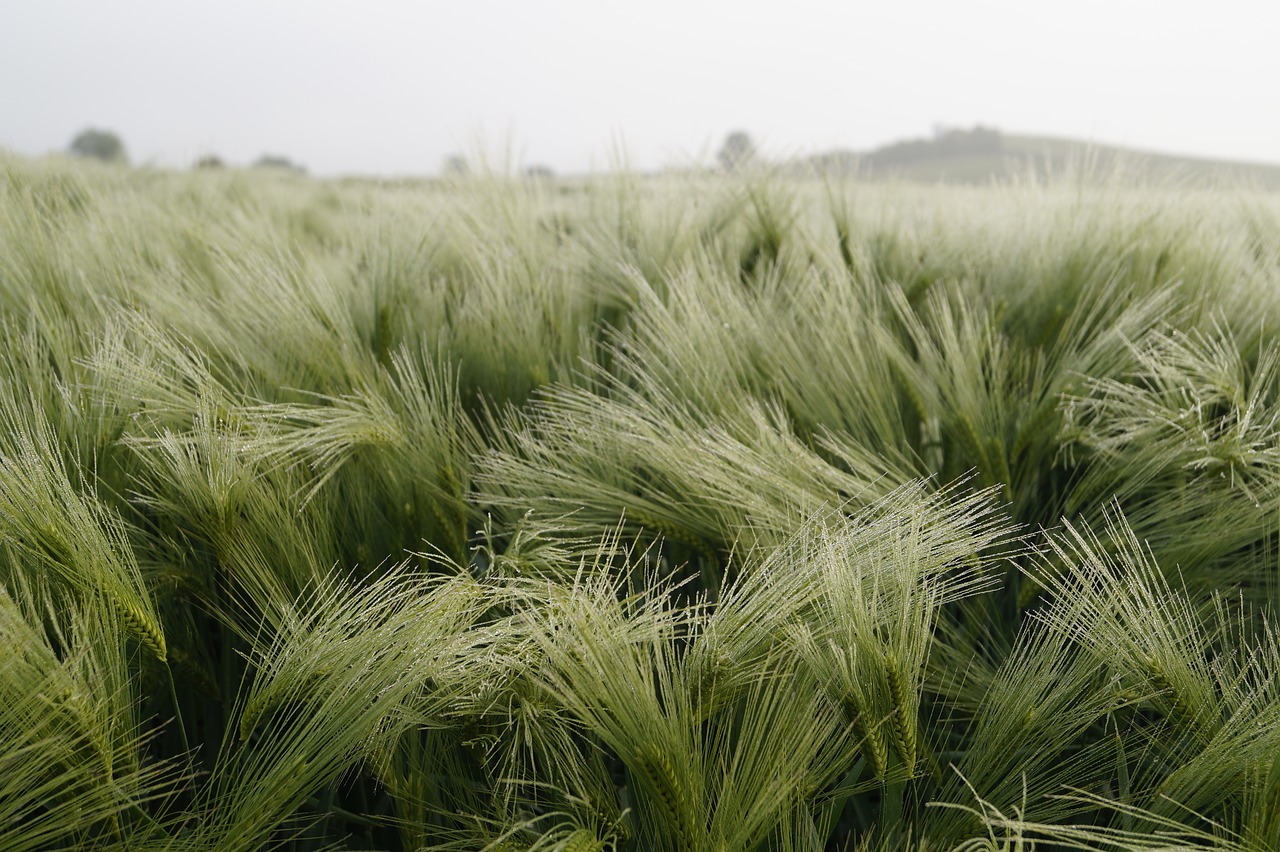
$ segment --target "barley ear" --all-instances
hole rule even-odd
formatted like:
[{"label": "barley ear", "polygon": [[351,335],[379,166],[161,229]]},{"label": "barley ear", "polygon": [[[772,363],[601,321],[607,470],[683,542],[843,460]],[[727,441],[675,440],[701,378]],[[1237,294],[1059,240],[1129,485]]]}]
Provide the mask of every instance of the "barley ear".
[{"label": "barley ear", "polygon": [[107,598],[112,606],[123,619],[126,625],[135,635],[144,647],[151,651],[160,662],[167,662],[167,647],[164,635],[158,624],[133,602],[127,600],[117,591],[107,591]]},{"label": "barley ear", "polygon": [[908,774],[914,774],[917,754],[916,720],[912,711],[913,706],[905,683],[902,678],[896,655],[891,651],[885,655],[885,670],[894,706],[892,717],[892,734],[895,748],[905,764]]},{"label": "barley ear", "polygon": [[571,833],[560,848],[565,852],[600,852],[606,847],[590,829],[580,828]]},{"label": "barley ear", "polygon": [[877,780],[883,781],[887,772],[888,758],[888,748],[877,727],[869,726],[866,721],[869,715],[861,708],[862,702],[852,696],[844,701],[845,711],[852,721],[855,733],[859,740],[862,753]]},{"label": "barley ear", "polygon": [[684,804],[690,800],[676,773],[670,758],[659,750],[651,750],[640,756],[636,766],[637,773],[651,795],[665,813],[667,823],[675,828],[677,834],[684,837],[690,837],[691,827],[685,817]]}]

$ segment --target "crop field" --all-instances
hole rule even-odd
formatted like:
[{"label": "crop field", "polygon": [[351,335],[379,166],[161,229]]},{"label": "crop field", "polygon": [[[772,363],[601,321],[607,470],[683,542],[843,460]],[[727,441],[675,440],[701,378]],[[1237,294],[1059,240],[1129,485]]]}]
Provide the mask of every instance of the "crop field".
[{"label": "crop field", "polygon": [[1280,196],[1060,179],[969,188],[833,182],[767,173],[551,181],[485,177],[386,185],[229,170],[180,174],[7,158],[0,173],[0,849],[225,850],[1060,850],[1280,850]]}]

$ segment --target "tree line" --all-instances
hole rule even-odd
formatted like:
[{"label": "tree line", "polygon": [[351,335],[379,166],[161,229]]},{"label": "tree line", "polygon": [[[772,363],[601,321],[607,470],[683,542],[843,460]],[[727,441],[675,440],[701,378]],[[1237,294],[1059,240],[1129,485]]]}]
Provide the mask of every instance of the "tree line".
[{"label": "tree line", "polygon": [[[68,153],[75,158],[96,160],[107,163],[127,165],[129,161],[125,146],[119,135],[112,131],[95,128],[87,128],[76,135],[69,146]],[[735,130],[727,135],[717,154],[717,162],[725,172],[736,171],[757,160],[758,156],[756,145],[750,134],[742,130]],[[252,165],[256,168],[276,168],[305,174],[306,168],[278,154],[263,154]],[[443,160],[442,175],[457,178],[464,177],[471,173],[471,166],[466,158],[457,154],[450,154]],[[214,169],[226,167],[225,160],[214,154],[203,154],[193,164],[196,169]],[[552,179],[556,173],[546,165],[531,165],[524,170],[525,176],[532,179]]]}]

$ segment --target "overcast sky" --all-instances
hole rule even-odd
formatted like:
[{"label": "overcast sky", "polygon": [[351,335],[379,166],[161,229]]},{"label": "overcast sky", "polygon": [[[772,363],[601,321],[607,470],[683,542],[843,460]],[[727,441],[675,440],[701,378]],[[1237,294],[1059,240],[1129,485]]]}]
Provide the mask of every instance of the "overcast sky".
[{"label": "overcast sky", "polygon": [[778,156],[839,148],[866,149],[901,138],[927,136],[935,123],[996,126],[1003,131],[1060,135],[1155,150],[1280,163],[1280,1],[1084,0],[1049,4],[1038,0],[883,0],[876,2],[713,0],[547,0],[365,0],[359,3],[333,0],[0,0],[0,147],[32,155],[65,148],[77,131],[91,125],[119,133],[133,161],[184,167],[200,154],[215,153],[231,163],[249,163],[265,152],[285,155],[320,175],[437,173],[446,155],[478,148],[567,173],[611,166],[624,148],[630,165],[644,169],[710,159],[728,131],[746,129],[765,152]]}]

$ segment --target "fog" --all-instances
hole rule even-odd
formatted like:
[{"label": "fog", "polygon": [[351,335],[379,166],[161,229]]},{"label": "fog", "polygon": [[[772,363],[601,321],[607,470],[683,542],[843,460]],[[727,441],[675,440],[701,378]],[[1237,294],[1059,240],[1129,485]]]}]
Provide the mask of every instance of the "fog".
[{"label": "fog", "polygon": [[247,2],[11,0],[0,11],[0,146],[29,156],[64,149],[79,130],[91,126],[112,130],[124,140],[131,162],[183,168],[206,153],[243,165],[266,153],[285,156],[319,174],[411,175],[436,173],[449,154],[487,152],[496,163],[542,164],[564,174],[625,164],[643,169],[710,161],[727,132],[746,129],[766,156],[783,157],[835,149],[865,150],[901,138],[928,135],[935,124],[992,126],[1006,132],[1051,135],[1208,157],[1280,163],[1280,119],[1274,85],[1280,78],[1280,3],[1078,2],[1067,4],[914,0],[874,3],[779,3],[670,0],[621,4],[592,0],[425,2]]}]

